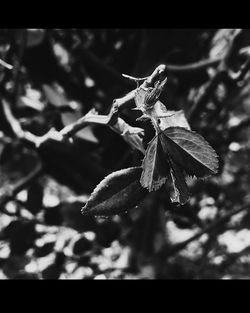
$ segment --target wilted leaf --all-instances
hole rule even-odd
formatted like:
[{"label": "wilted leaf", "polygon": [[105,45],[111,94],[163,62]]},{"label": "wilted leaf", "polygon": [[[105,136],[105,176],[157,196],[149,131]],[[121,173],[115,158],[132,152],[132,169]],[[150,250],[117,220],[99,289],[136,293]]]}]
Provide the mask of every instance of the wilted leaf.
[{"label": "wilted leaf", "polygon": [[116,124],[112,125],[111,127],[112,129],[123,137],[125,141],[133,147],[139,150],[143,153],[145,153],[145,150],[143,146],[142,140],[144,132],[144,130],[142,128],[134,127],[131,126],[122,119],[120,118],[118,118]]},{"label": "wilted leaf", "polygon": [[146,88],[142,86],[141,86],[136,90],[135,95],[135,102],[138,109],[142,110],[146,109],[151,109],[152,107],[157,101],[164,87],[167,80],[167,78],[166,78],[162,81],[157,81],[153,89],[152,87]]},{"label": "wilted leaf", "polygon": [[142,187],[139,180],[140,178],[142,169],[139,167],[135,167],[114,172],[106,177],[95,189],[91,195],[89,200],[85,206],[82,210],[82,214],[90,214],[102,216],[106,216],[123,213],[137,205],[147,194],[147,190]]},{"label": "wilted leaf", "polygon": [[140,181],[142,186],[146,188],[151,192],[151,191],[159,189],[166,181],[167,177],[170,173],[170,169],[167,158],[163,159],[164,154],[158,134],[148,145],[144,159],[142,164],[143,170]]},{"label": "wilted leaf", "polygon": [[[147,93],[147,89],[145,89],[142,87],[138,88],[135,92],[135,96],[134,99],[136,104],[136,108],[140,110],[143,110],[145,103],[145,98]],[[148,90],[150,90],[149,88]],[[152,88],[151,89],[152,91]]]}]

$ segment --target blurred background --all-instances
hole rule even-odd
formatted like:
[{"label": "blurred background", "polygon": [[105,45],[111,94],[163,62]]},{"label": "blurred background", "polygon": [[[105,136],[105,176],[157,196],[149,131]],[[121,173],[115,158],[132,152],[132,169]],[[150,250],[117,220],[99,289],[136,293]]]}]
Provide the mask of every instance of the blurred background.
[{"label": "blurred background", "polygon": [[[0,279],[245,279],[250,278],[250,126],[250,30],[232,29],[0,29]],[[190,201],[182,206],[170,202],[164,188],[148,194],[140,204],[126,213],[107,218],[83,216],[81,210],[95,187],[105,176],[117,170],[140,165],[144,154],[133,149],[116,133],[106,126],[90,125],[78,132],[74,137],[73,143],[53,140],[44,145],[37,147],[22,136],[23,130],[37,136],[42,136],[52,129],[59,130],[76,121],[94,107],[100,114],[108,114],[114,99],[121,97],[136,87],[133,82],[121,76],[122,72],[137,77],[149,76],[159,64],[166,64],[168,69],[168,81],[161,99],[169,110],[183,109],[192,129],[201,134],[219,154],[220,165],[218,174],[204,180],[194,180],[189,183],[191,195]],[[130,125],[145,128],[145,136],[152,137],[152,126],[136,120],[138,113],[126,108],[120,115]]]}]

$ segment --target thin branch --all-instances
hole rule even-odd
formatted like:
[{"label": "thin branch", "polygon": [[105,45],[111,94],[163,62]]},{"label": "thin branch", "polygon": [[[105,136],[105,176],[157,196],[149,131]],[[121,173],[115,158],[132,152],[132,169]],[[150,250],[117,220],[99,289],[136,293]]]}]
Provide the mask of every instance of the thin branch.
[{"label": "thin branch", "polygon": [[199,238],[204,234],[209,233],[222,224],[226,223],[233,216],[245,210],[249,210],[249,204],[245,205],[240,208],[234,209],[224,215],[214,222],[198,232],[194,235],[188,239],[180,243],[178,243],[169,248],[162,250],[161,253],[164,257],[169,257],[174,255],[185,248],[188,245]]},{"label": "thin branch", "polygon": [[213,92],[221,81],[225,78],[226,78],[227,74],[225,71],[219,71],[221,72],[217,72],[215,76],[204,86],[204,90],[203,91],[187,113],[187,117],[189,122],[191,123],[197,118],[198,118],[199,113],[203,110],[203,108],[209,99],[212,95]]},{"label": "thin branch", "polygon": [[250,68],[250,56],[249,56],[247,61],[241,66],[240,70],[236,73],[229,73],[230,76],[232,80],[236,82],[237,83],[242,81],[249,70]]},{"label": "thin branch", "polygon": [[35,145],[38,137],[27,131],[25,131],[23,130],[19,121],[13,114],[9,103],[6,99],[3,98],[2,101],[3,109],[6,119],[8,122],[15,136],[20,139],[23,139],[34,145]]},{"label": "thin branch", "polygon": [[[75,122],[65,127],[59,132],[53,129],[43,136],[39,137],[34,135],[27,131],[24,131],[21,126],[19,121],[15,118],[11,110],[8,102],[4,99],[3,100],[4,111],[8,122],[17,138],[24,139],[33,144],[37,148],[46,141],[52,139],[61,141],[66,138],[71,138],[76,133],[91,123],[92,124],[97,124],[106,125],[118,133],[133,147],[139,150],[143,153],[145,153],[142,140],[143,136],[143,129],[131,126],[124,121],[123,119],[119,118],[120,111],[135,97],[136,88],[121,98],[114,100],[110,111],[108,115],[98,115],[96,111],[92,110]],[[153,86],[154,82],[157,80],[162,80],[166,78],[166,65],[159,65],[147,79],[143,82],[142,86],[146,88]]]},{"label": "thin branch", "polygon": [[7,213],[9,212],[4,209],[4,205],[8,202],[14,199],[14,198],[20,191],[24,189],[28,186],[36,179],[42,174],[42,170],[43,170],[41,163],[39,163],[39,165],[29,174],[18,182],[15,186],[11,187],[8,187],[5,193],[5,194],[0,197],[0,204],[1,212]]},{"label": "thin branch", "polygon": [[[84,61],[85,64],[90,64],[98,70],[102,71],[104,73],[109,77],[113,78],[120,83],[121,83],[125,86],[131,88],[132,85],[130,81],[126,79],[117,71],[112,66],[105,63],[93,53],[85,48],[79,43],[73,48],[73,52],[77,58]],[[64,45],[63,43],[60,44]]]},{"label": "thin branch", "polygon": [[191,73],[199,71],[206,69],[210,67],[214,67],[218,66],[222,59],[223,58],[219,57],[214,59],[202,60],[197,62],[184,65],[180,65],[166,64],[167,72],[170,73],[176,74],[179,73]]},{"label": "thin branch", "polygon": [[18,57],[14,65],[13,70],[13,87],[14,85],[13,92],[13,97],[16,105],[18,99],[19,93],[19,84],[20,70],[23,57],[24,51],[26,47],[28,36],[27,30],[25,29],[23,29],[21,33],[21,38],[20,45],[18,53]]},{"label": "thin branch", "polygon": [[0,59],[0,65],[10,70],[14,69],[13,68],[13,66],[4,61],[5,60]]},{"label": "thin branch", "polygon": [[24,134],[23,135],[23,130],[19,122],[14,116],[10,108],[10,104],[4,99],[2,99],[3,110],[6,118],[13,132],[17,137],[22,138],[23,138]]},{"label": "thin branch", "polygon": [[[66,137],[70,137],[78,131],[85,127],[90,123],[103,124],[107,124],[110,126],[114,126],[117,122],[120,113],[122,109],[124,109],[135,96],[136,88],[121,98],[116,99],[114,100],[110,111],[108,115],[98,115],[92,110],[80,119],[74,123],[65,127],[65,128],[60,131],[60,134]],[[141,86],[147,88],[153,86],[153,83],[157,80],[164,79],[166,76],[166,65],[159,65],[153,72],[144,82]]]},{"label": "thin branch", "polygon": [[224,80],[230,81],[234,81],[233,80],[228,73],[228,60],[232,53],[234,46],[235,39],[237,38],[241,31],[240,29],[236,29],[231,36],[231,37],[228,44],[227,50],[224,56],[220,61],[218,65],[215,73],[213,77],[207,84],[205,87],[204,91],[194,103],[188,113],[188,119],[191,124],[196,118],[198,118],[199,113],[203,110],[203,109],[205,105],[217,87],[220,82]]}]

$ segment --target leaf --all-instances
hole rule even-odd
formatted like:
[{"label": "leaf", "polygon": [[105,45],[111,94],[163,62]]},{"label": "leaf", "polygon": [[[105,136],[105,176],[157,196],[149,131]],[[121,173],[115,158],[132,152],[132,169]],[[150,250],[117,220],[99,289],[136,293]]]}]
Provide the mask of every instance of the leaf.
[{"label": "leaf", "polygon": [[182,127],[187,129],[191,129],[182,110],[176,111],[169,111],[161,101],[157,101],[154,106],[152,110],[151,115],[156,118],[163,115],[167,114],[170,115],[165,118],[161,118],[159,126],[162,131],[163,131],[167,128],[172,127]]},{"label": "leaf", "polygon": [[141,110],[146,109],[151,109],[157,101],[159,97],[163,90],[167,80],[167,78],[166,77],[163,81],[159,81],[159,79],[155,84],[154,88],[150,87],[148,88],[141,86],[136,90],[135,95],[135,101],[137,108]]},{"label": "leaf", "polygon": [[29,107],[37,111],[41,112],[43,111],[45,106],[44,103],[38,100],[34,99],[30,99],[29,97],[25,96],[21,96],[18,100],[18,104],[21,108],[22,106],[26,107]]},{"label": "leaf", "polygon": [[142,164],[143,170],[140,182],[142,186],[151,191],[159,189],[166,181],[170,173],[175,193],[175,198],[171,201],[177,201],[182,204],[186,203],[189,198],[189,194],[186,179],[186,174],[199,177],[203,177],[217,173],[218,163],[217,156],[215,152],[205,140],[203,137],[194,132],[181,127],[169,127],[157,135],[149,144]]},{"label": "leaf", "polygon": [[188,201],[189,197],[189,193],[188,188],[186,183],[185,178],[183,171],[175,162],[170,159],[171,165],[171,175],[175,193],[175,198],[171,200],[174,202],[179,202],[180,204],[184,204]]},{"label": "leaf", "polygon": [[146,188],[151,192],[151,191],[159,189],[166,181],[167,177],[170,173],[170,169],[167,158],[165,161],[163,158],[164,154],[158,134],[148,145],[144,159],[142,164],[143,170],[140,181],[142,186]]},{"label": "leaf", "polygon": [[126,142],[132,147],[137,149],[143,153],[144,155],[145,151],[142,141],[143,139],[144,131],[142,128],[134,127],[131,126],[122,119],[118,118],[116,123],[110,127],[114,130],[114,131],[121,135]]},{"label": "leaf", "polygon": [[145,102],[145,98],[147,93],[147,89],[142,88],[144,87],[139,87],[135,92],[135,97],[134,97],[137,109],[142,110],[143,110]]},{"label": "leaf", "polygon": [[212,59],[218,58],[219,57],[223,59],[227,55],[228,51],[230,48],[230,43],[235,36],[240,33],[241,29],[219,29],[215,34],[211,42],[211,48],[209,53],[209,57]]},{"label": "leaf", "polygon": [[44,83],[42,87],[48,101],[52,104],[57,107],[60,107],[68,104],[68,101],[64,95],[58,92],[55,88],[45,84]]},{"label": "leaf", "polygon": [[114,172],[106,177],[94,190],[85,206],[81,209],[83,214],[89,214],[99,216],[108,216],[122,213],[136,206],[147,194],[147,190],[142,187],[139,180],[140,178],[142,169],[139,167],[134,167]]},{"label": "leaf", "polygon": [[83,139],[93,143],[99,143],[99,141],[97,137],[95,135],[93,131],[93,127],[94,126],[90,125],[85,127],[84,128],[76,133],[76,136]]},{"label": "leaf", "polygon": [[171,127],[166,129],[159,134],[162,145],[164,151],[168,153],[171,159],[182,168],[184,169],[187,174],[192,175],[198,177],[205,177],[216,173],[218,168],[218,161],[216,152],[212,148],[205,140],[202,136],[193,131],[191,131],[181,127]]}]

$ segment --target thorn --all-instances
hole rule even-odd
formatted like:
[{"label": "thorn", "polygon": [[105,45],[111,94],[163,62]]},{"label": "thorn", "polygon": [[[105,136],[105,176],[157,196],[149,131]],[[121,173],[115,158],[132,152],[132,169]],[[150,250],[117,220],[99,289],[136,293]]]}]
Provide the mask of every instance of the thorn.
[{"label": "thorn", "polygon": [[136,82],[145,80],[149,77],[137,78],[126,74],[122,74],[123,77],[134,81]]}]

